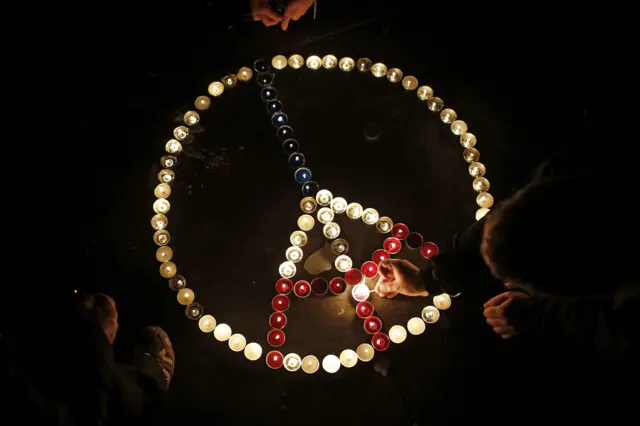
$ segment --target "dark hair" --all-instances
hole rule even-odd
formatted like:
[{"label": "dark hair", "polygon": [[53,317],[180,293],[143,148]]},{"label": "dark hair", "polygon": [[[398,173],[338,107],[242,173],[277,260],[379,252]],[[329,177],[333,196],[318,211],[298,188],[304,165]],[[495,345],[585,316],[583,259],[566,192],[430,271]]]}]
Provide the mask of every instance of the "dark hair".
[{"label": "dark hair", "polygon": [[605,191],[601,190],[601,185],[585,179],[551,179],[530,184],[491,212],[485,225],[482,252],[485,259],[496,276],[503,281],[530,285],[538,291],[553,294],[589,294],[610,292],[617,283],[612,271],[616,271],[615,246],[614,242],[616,225],[612,212],[613,206],[604,204]]},{"label": "dark hair", "polygon": [[112,304],[112,299],[107,295],[100,293],[93,294],[83,294],[81,297],[78,315],[84,320],[92,321],[102,329],[104,329],[107,321],[115,315],[115,314]]}]

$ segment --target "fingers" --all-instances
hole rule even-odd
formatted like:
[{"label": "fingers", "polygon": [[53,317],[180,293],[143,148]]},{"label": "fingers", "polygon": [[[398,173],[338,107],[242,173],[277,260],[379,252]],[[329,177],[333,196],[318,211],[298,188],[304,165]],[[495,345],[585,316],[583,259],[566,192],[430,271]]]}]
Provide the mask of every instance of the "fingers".
[{"label": "fingers", "polygon": [[389,292],[391,293],[387,293],[384,297],[388,299],[391,299],[395,297],[399,294],[401,293],[395,292]]},{"label": "fingers", "polygon": [[384,259],[386,260],[382,260],[378,266],[378,269],[381,276],[384,280],[390,280],[394,278],[393,268],[393,264],[390,259]]},{"label": "fingers", "polygon": [[508,326],[508,322],[506,319],[502,318],[489,318],[485,321],[493,327],[503,327]]},{"label": "fingers", "polygon": [[494,327],[493,329],[495,333],[501,335],[502,338],[507,339],[512,337],[516,334],[514,328],[510,326],[504,326],[502,327]]},{"label": "fingers", "polygon": [[268,7],[258,7],[253,10],[253,16],[255,21],[259,20],[263,22],[265,26],[271,26],[275,25],[283,19],[276,13]]},{"label": "fingers", "polygon": [[286,16],[283,19],[281,26],[282,30],[285,31],[287,30],[289,23],[289,22],[291,18]]},{"label": "fingers", "polygon": [[505,292],[503,293],[498,295],[494,297],[485,303],[483,306],[485,309],[494,306],[498,306],[505,302],[505,301],[511,297],[511,292]]},{"label": "fingers", "polygon": [[504,312],[502,308],[498,306],[487,307],[483,312],[483,314],[487,319],[492,318],[503,318],[504,316]]}]

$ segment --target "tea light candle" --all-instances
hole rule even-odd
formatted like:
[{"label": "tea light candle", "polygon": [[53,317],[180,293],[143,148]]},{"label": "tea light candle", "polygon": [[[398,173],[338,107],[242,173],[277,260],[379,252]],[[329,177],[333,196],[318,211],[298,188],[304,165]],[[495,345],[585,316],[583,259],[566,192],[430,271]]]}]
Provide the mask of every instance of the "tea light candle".
[{"label": "tea light candle", "polygon": [[346,288],[346,283],[344,279],[340,277],[335,277],[330,281],[329,286],[329,290],[330,290],[332,294],[336,295],[340,294],[344,292]]},{"label": "tea light candle", "polygon": [[341,365],[340,361],[338,357],[332,354],[330,355],[325,356],[322,362],[323,369],[327,372],[331,374],[335,373],[339,370]]},{"label": "tea light candle", "polygon": [[247,359],[251,361],[255,361],[259,359],[261,357],[262,353],[262,347],[257,343],[254,342],[247,344],[244,350],[244,354]]},{"label": "tea light candle", "polygon": [[379,332],[382,328],[382,323],[381,319],[375,316],[370,316],[364,319],[364,327],[365,331],[369,334],[374,334]]},{"label": "tea light candle", "polygon": [[321,223],[326,224],[332,221],[334,217],[334,213],[332,209],[326,207],[322,207],[324,208],[319,209],[317,215],[318,221]]},{"label": "tea light candle", "polygon": [[279,329],[273,329],[268,332],[267,336],[267,340],[269,344],[273,347],[279,347],[283,345],[285,341],[285,335],[283,331]]},{"label": "tea light candle", "polygon": [[318,371],[320,365],[319,361],[316,356],[310,355],[306,355],[302,360],[302,369],[305,373],[310,374],[312,374]]},{"label": "tea light candle", "polygon": [[340,227],[337,223],[333,222],[331,222],[326,224],[323,228],[323,235],[328,239],[334,239],[338,237],[340,233]]},{"label": "tea light candle", "polygon": [[361,301],[356,307],[356,313],[359,318],[364,319],[372,315],[375,309],[373,304],[371,302],[365,301]]},{"label": "tea light candle", "polygon": [[297,223],[299,228],[304,231],[309,231],[314,227],[315,223],[315,221],[312,216],[306,214],[299,217]]},{"label": "tea light candle", "polygon": [[401,240],[405,239],[408,235],[409,234],[409,230],[408,226],[402,223],[398,223],[400,224],[395,224],[392,228],[391,232],[394,237],[400,240]]},{"label": "tea light candle", "polygon": [[216,325],[216,321],[214,317],[210,315],[204,315],[199,319],[199,323],[198,324],[201,331],[205,333],[209,333],[213,331],[215,329]]},{"label": "tea light candle", "polygon": [[279,369],[283,364],[283,357],[281,352],[277,351],[271,351],[267,354],[266,358],[266,362],[269,367],[273,369]]},{"label": "tea light candle", "polygon": [[337,270],[341,272],[345,272],[352,268],[353,263],[350,257],[346,255],[341,255],[336,258],[336,259],[334,263]]},{"label": "tea light candle", "polygon": [[317,192],[316,197],[316,201],[322,206],[326,206],[330,205],[331,201],[333,200],[333,196],[331,192],[327,190],[324,189]]},{"label": "tea light candle", "polygon": [[400,240],[394,237],[389,237],[383,242],[383,246],[384,250],[391,254],[395,254],[399,252],[401,250],[402,246]]},{"label": "tea light candle", "polygon": [[291,262],[296,263],[303,259],[303,251],[297,246],[290,246],[286,251],[285,255],[287,259]]},{"label": "tea light candle", "polygon": [[367,362],[371,361],[373,358],[375,354],[374,348],[369,344],[368,343],[364,343],[360,345],[356,348],[356,353],[360,361]]},{"label": "tea light candle", "polygon": [[315,198],[309,196],[302,199],[300,203],[300,207],[303,212],[308,213],[312,213],[316,210],[317,206],[317,202],[316,202]]},{"label": "tea light candle", "polygon": [[439,318],[440,314],[439,310],[436,307],[432,306],[427,306],[422,310],[421,314],[423,321],[430,324],[437,322]]},{"label": "tea light candle", "polygon": [[300,356],[294,353],[288,353],[284,358],[283,363],[284,367],[287,371],[294,372],[301,368],[302,361],[300,357]]},{"label": "tea light candle", "polygon": [[484,207],[477,210],[475,216],[476,220],[479,220],[483,218],[490,210],[491,209],[485,208]]},{"label": "tea light candle", "polygon": [[407,326],[408,331],[413,335],[418,335],[422,334],[425,330],[426,328],[425,323],[422,319],[417,317],[413,317],[408,321]]},{"label": "tea light candle", "polygon": [[358,358],[357,353],[350,349],[347,349],[342,351],[339,358],[342,365],[343,366],[347,368],[351,368],[357,364]]},{"label": "tea light candle", "polygon": [[405,341],[407,336],[407,332],[405,328],[403,326],[399,325],[394,325],[396,326],[392,326],[389,330],[389,337],[392,342],[397,344],[401,343]]},{"label": "tea light candle", "polygon": [[305,232],[303,231],[299,230],[293,232],[290,237],[290,241],[292,245],[299,247],[303,247],[308,242],[308,238]]},{"label": "tea light candle", "polygon": [[378,269],[377,265],[373,262],[372,261],[368,261],[362,264],[361,270],[364,276],[368,278],[372,278],[376,276],[378,273]]},{"label": "tea light candle", "polygon": [[241,334],[233,334],[229,339],[228,344],[231,350],[235,352],[239,352],[244,350],[246,346],[246,338]]},{"label": "tea light candle", "polygon": [[289,300],[287,296],[283,295],[276,295],[272,300],[272,307],[275,311],[282,312],[286,311],[288,309],[289,305]]},{"label": "tea light candle", "polygon": [[164,198],[162,198],[156,200],[153,205],[153,209],[156,213],[160,214],[164,214],[169,212],[170,210],[170,204],[168,200]]},{"label": "tea light candle", "polygon": [[345,274],[345,280],[347,284],[352,285],[356,285],[362,283],[364,279],[363,276],[362,272],[358,269],[353,268],[353,269],[348,270]]},{"label": "tea light candle", "polygon": [[289,66],[294,69],[298,69],[302,67],[303,66],[305,62],[303,57],[302,56],[298,54],[294,54],[289,57],[288,62]]},{"label": "tea light candle", "polygon": [[167,198],[170,196],[171,192],[171,187],[166,184],[162,183],[158,185],[157,185],[154,191],[154,195],[159,199]]},{"label": "tea light candle", "polygon": [[185,306],[190,304],[194,301],[195,297],[195,294],[191,289],[187,288],[182,288],[182,289],[178,291],[177,297],[178,303]]},{"label": "tea light candle", "polygon": [[155,214],[151,220],[151,224],[154,229],[159,231],[165,229],[168,225],[168,217],[163,214]]},{"label": "tea light candle", "polygon": [[375,350],[379,351],[383,351],[389,348],[390,342],[389,336],[387,334],[379,332],[380,333],[377,333],[373,336],[371,341],[373,346]]},{"label": "tea light candle", "polygon": [[362,205],[359,204],[354,202],[349,204],[346,209],[346,213],[349,218],[354,219],[358,219],[362,216],[363,210]]},{"label": "tea light candle", "polygon": [[365,224],[370,225],[375,225],[379,218],[379,214],[378,213],[375,209],[371,208],[368,208],[363,211],[362,219]]},{"label": "tea light candle", "polygon": [[439,251],[438,247],[435,243],[431,242],[426,242],[422,244],[421,251],[422,256],[428,259],[429,259],[437,255]]},{"label": "tea light candle", "polygon": [[382,260],[385,260],[390,258],[390,254],[385,250],[379,249],[374,252],[372,258],[373,258],[373,262],[377,265],[379,265]]},{"label": "tea light candle", "polygon": [[288,261],[284,262],[280,265],[279,270],[280,275],[284,278],[289,278],[293,277],[296,273],[296,268],[295,266],[292,262]]},{"label": "tea light candle", "polygon": [[348,204],[347,203],[345,199],[341,197],[338,197],[333,199],[330,203],[331,208],[336,214],[340,214],[344,213],[347,209]]},{"label": "tea light candle", "polygon": [[393,226],[393,222],[390,218],[385,216],[386,217],[381,217],[376,224],[376,229],[381,233],[386,233],[390,232]]},{"label": "tea light candle", "polygon": [[293,289],[293,285],[292,281],[286,278],[280,278],[276,283],[275,287],[278,294],[286,295],[290,293]]},{"label": "tea light candle", "polygon": [[365,284],[358,284],[353,287],[352,292],[352,296],[356,301],[361,302],[366,301],[369,297],[371,291],[370,290]]},{"label": "tea light candle", "polygon": [[232,331],[229,325],[222,323],[224,324],[219,324],[214,330],[214,337],[219,341],[228,341],[232,334]]},{"label": "tea light candle", "polygon": [[311,292],[311,286],[309,282],[302,280],[297,282],[296,282],[294,286],[294,290],[293,290],[295,295],[300,298],[305,298],[309,296]]},{"label": "tea light candle", "polygon": [[334,240],[331,245],[331,249],[332,253],[339,256],[340,255],[345,254],[348,252],[349,248],[349,244],[345,239],[339,238],[335,240]]},{"label": "tea light candle", "polygon": [[439,310],[446,310],[450,308],[451,304],[451,300],[450,296],[446,293],[442,294],[434,297],[433,302],[435,307]]},{"label": "tea light candle", "polygon": [[269,324],[272,328],[277,329],[281,329],[285,327],[287,322],[287,318],[285,314],[281,312],[275,312],[270,315],[269,320]]}]

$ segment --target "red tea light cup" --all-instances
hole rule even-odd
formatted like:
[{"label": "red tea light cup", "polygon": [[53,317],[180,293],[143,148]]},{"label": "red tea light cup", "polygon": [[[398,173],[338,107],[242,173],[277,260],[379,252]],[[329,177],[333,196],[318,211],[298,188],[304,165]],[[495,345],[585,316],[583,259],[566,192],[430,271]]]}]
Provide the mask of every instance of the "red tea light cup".
[{"label": "red tea light cup", "polygon": [[293,285],[292,281],[286,278],[282,278],[277,281],[277,282],[275,286],[276,287],[276,291],[277,293],[282,295],[286,295],[290,294],[293,289]]},{"label": "red tea light cup", "polygon": [[297,282],[296,282],[294,286],[294,290],[293,290],[295,295],[300,298],[304,298],[308,297],[311,293],[311,286],[309,282],[302,280]]},{"label": "red tea light cup", "polygon": [[438,247],[435,243],[431,242],[426,242],[422,244],[421,248],[421,252],[422,256],[428,259],[429,259],[437,255],[439,251]]},{"label": "red tea light cup", "polygon": [[408,247],[412,250],[415,250],[420,249],[424,241],[424,240],[423,236],[419,233],[415,232],[410,232],[412,233],[409,233],[406,239],[406,243]]},{"label": "red tea light cup", "polygon": [[372,278],[376,276],[378,273],[378,268],[377,264],[371,261],[368,261],[362,264],[361,270],[364,276],[368,278]]},{"label": "red tea light cup", "polygon": [[375,310],[374,306],[371,302],[365,301],[358,303],[356,307],[356,313],[359,318],[364,319],[371,316]]},{"label": "red tea light cup", "polygon": [[406,239],[409,233],[409,229],[408,226],[402,223],[398,223],[393,226],[391,232],[392,235],[400,240]]},{"label": "red tea light cup", "polygon": [[277,329],[281,329],[285,327],[287,322],[287,318],[285,314],[281,312],[275,312],[270,315],[269,320],[269,324],[272,328]]},{"label": "red tea light cup", "polygon": [[383,260],[389,259],[390,257],[390,253],[385,250],[379,249],[374,252],[372,258],[374,263],[377,265]]},{"label": "red tea light cup", "polygon": [[267,340],[269,344],[273,347],[280,347],[285,341],[285,335],[283,331],[279,329],[272,329],[267,335]]},{"label": "red tea light cup", "polygon": [[384,250],[388,252],[390,254],[394,254],[398,253],[401,249],[402,245],[401,241],[397,238],[393,237],[389,237],[383,242],[383,246]]},{"label": "red tea light cup", "polygon": [[355,269],[351,269],[345,273],[345,280],[347,284],[352,285],[356,285],[362,282],[363,278],[363,274],[360,270],[353,268]]},{"label": "red tea light cup", "polygon": [[289,307],[290,302],[288,297],[284,295],[276,295],[272,300],[272,306],[275,311],[282,312],[286,311]]},{"label": "red tea light cup", "polygon": [[314,295],[316,295],[320,296],[326,294],[328,290],[329,285],[325,279],[323,278],[316,278],[312,280],[311,285],[311,290]]},{"label": "red tea light cup", "polygon": [[283,363],[283,356],[281,352],[277,351],[270,351],[265,357],[267,365],[271,368],[274,369],[278,369],[282,367]]},{"label": "red tea light cup", "polygon": [[382,328],[382,320],[379,318],[375,316],[370,316],[364,319],[364,328],[367,333],[372,335],[378,333]]},{"label": "red tea light cup", "polygon": [[347,285],[345,280],[343,278],[339,277],[334,277],[329,283],[329,290],[330,290],[332,294],[337,295],[343,293],[346,289]]},{"label": "red tea light cup", "polygon": [[380,351],[382,351],[387,350],[390,344],[390,340],[389,336],[385,333],[376,333],[372,338],[371,343],[375,350]]}]

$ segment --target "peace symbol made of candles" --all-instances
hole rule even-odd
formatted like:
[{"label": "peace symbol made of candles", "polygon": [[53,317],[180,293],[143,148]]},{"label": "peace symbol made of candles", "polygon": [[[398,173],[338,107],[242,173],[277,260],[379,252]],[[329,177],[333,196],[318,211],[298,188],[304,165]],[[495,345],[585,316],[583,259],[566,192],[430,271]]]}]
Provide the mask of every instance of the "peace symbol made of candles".
[{"label": "peace symbol made of candles", "polygon": [[[406,92],[415,91],[419,101],[424,102],[429,110],[439,114],[441,121],[448,125],[463,147],[463,159],[468,163],[477,205],[476,220],[480,220],[492,207],[494,200],[489,192],[490,184],[486,176],[486,166],[479,162],[480,154],[476,148],[477,138],[451,108],[444,108],[444,103],[428,85],[418,85],[417,78],[367,58],[353,59],[345,56],[339,60],[333,55],[303,57],[295,53],[288,58],[282,55],[275,56],[270,63],[261,59],[255,61],[253,68],[241,67],[236,74],[228,74],[208,86],[208,94],[215,99],[240,82],[249,82],[253,77],[261,88],[260,93],[289,164],[294,169],[294,180],[301,185],[302,198],[299,204],[301,213],[297,221],[298,229],[289,236],[290,247],[285,250],[285,259],[278,269],[279,277],[275,283],[276,294],[271,303],[273,310],[268,322],[267,344],[273,348],[265,356],[266,365],[273,369],[281,368],[293,372],[300,369],[309,374],[317,372],[321,366],[327,373],[336,373],[341,367],[350,368],[361,362],[370,362],[377,351],[386,351],[391,343],[399,344],[405,341],[408,334],[419,335],[440,318],[440,312],[451,307],[451,296],[445,293],[433,297],[433,304],[423,308],[419,316],[411,317],[405,325],[392,325],[385,333],[383,322],[375,313],[375,306],[368,300],[372,289],[367,285],[378,277],[378,263],[399,253],[403,245],[429,259],[438,254],[438,247],[434,242],[425,241],[420,233],[411,231],[405,223],[394,223],[391,218],[379,215],[378,210],[334,195],[327,188],[321,188],[312,178],[312,171],[305,166],[306,161],[274,86],[275,72],[286,68],[315,70],[336,68],[344,72],[369,73],[376,78],[385,78],[392,84],[399,83]],[[197,322],[201,331],[212,334],[219,341],[227,343],[232,351],[242,352],[249,361],[259,360],[263,354],[263,347],[257,342],[248,343],[242,334],[234,333],[228,324],[219,322],[210,314],[205,315],[203,306],[195,301],[195,292],[187,286],[187,279],[179,273],[173,259],[167,215],[171,207],[169,197],[183,143],[189,136],[189,129],[200,122],[200,113],[191,109],[184,114],[184,124],[175,128],[172,137],[164,145],[167,154],[160,161],[163,168],[158,175],[159,183],[155,189],[154,215],[150,223],[155,231],[153,238],[158,247],[155,258],[160,262],[160,275],[168,280],[169,289],[177,292],[177,301],[184,306],[186,317]],[[363,321],[363,329],[370,337],[354,350],[346,349],[338,354],[327,354],[320,359],[314,355],[282,354],[279,349],[285,344],[286,312],[294,298],[300,299],[328,294],[342,295],[349,287],[352,298],[357,301],[355,312]],[[330,241],[331,251],[336,258],[332,265],[341,275],[328,280],[318,277],[309,282],[304,280],[294,281],[298,269],[296,265],[304,259],[304,247],[310,239],[309,233],[317,225],[321,229],[323,237]],[[371,260],[357,266],[348,255],[349,242],[340,236],[341,229],[336,220],[341,215],[369,226],[377,232],[388,236],[372,254]],[[208,110],[214,100],[203,94],[194,100],[195,110],[202,111]]]}]

